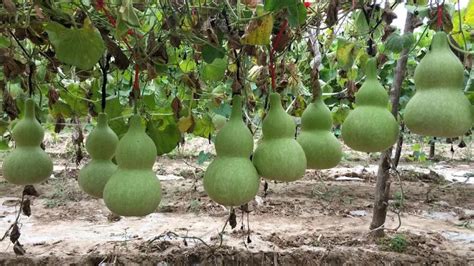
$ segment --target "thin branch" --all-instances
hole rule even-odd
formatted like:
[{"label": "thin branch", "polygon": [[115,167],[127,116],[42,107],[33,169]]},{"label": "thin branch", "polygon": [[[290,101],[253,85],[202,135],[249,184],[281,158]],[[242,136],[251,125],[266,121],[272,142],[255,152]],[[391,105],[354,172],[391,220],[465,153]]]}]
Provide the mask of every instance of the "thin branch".
[{"label": "thin branch", "polygon": [[15,220],[6,231],[3,236],[0,240],[0,242],[4,240],[9,234],[11,230],[14,226],[18,224],[19,219],[23,209],[23,205],[25,196],[25,193],[22,193],[22,195],[20,203],[20,207],[17,213]]},{"label": "thin branch", "polygon": [[26,50],[19,40],[18,39],[13,33],[10,28],[9,30],[8,28],[8,31],[10,34],[14,39],[21,49],[29,61],[30,59],[31,61],[31,56]]}]

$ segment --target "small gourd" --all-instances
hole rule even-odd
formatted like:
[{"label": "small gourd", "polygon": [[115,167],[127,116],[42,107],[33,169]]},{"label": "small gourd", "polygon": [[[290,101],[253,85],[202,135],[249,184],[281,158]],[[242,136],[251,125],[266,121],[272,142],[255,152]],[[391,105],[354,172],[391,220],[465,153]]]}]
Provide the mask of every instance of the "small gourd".
[{"label": "small gourd", "polygon": [[117,166],[111,161],[115,153],[118,142],[118,138],[115,133],[108,125],[107,115],[104,113],[99,113],[96,127],[89,135],[86,141],[86,149],[91,157],[91,161],[79,171],[78,183],[82,190],[93,197],[102,198],[103,190],[111,175],[117,170]]},{"label": "small gourd", "polygon": [[214,128],[218,131],[223,128],[223,127],[226,123],[226,117],[219,114],[214,114],[214,116],[212,118],[212,122],[214,126]]},{"label": "small gourd", "polygon": [[356,108],[350,112],[342,125],[342,137],[346,145],[355,150],[365,152],[379,152],[387,149],[395,143],[398,137],[399,131],[399,126],[395,118],[388,109],[388,104],[389,98],[387,93],[376,77],[376,63],[375,58],[371,58],[368,62],[366,68],[367,75],[364,83],[355,95]]},{"label": "small gourd", "polygon": [[404,113],[404,120],[406,125],[411,132],[422,135],[440,137],[454,137],[462,135],[468,131],[472,126],[472,121],[471,104],[463,92],[464,82],[464,66],[451,50],[449,46],[447,34],[443,32],[439,32],[434,35],[431,46],[431,50],[427,53],[416,68],[414,75],[414,79],[416,91],[414,95],[407,104]]},{"label": "small gourd", "polygon": [[305,152],[308,169],[326,169],[334,167],[339,163],[342,157],[342,149],[340,143],[331,131],[333,120],[329,109],[319,95],[314,102],[310,103],[302,115],[301,122],[301,131],[297,139],[297,140]]},{"label": "small gourd", "polygon": [[296,128],[296,124],[290,115],[286,113],[282,106],[279,93],[270,93],[270,109],[263,122],[262,130],[263,136],[253,155],[253,162],[260,176],[270,180],[283,181],[287,182],[299,179],[304,176],[307,164],[305,154],[303,149],[295,139]]},{"label": "small gourd", "polygon": [[47,179],[53,173],[53,164],[51,159],[46,152],[42,150],[40,146],[44,136],[44,130],[36,119],[35,114],[35,102],[31,99],[27,99],[25,103],[25,116],[14,126],[12,135],[17,147],[6,157],[3,163],[3,177],[9,182],[18,185],[29,185],[39,183]]},{"label": "small gourd", "polygon": [[161,186],[159,181],[152,169],[157,153],[155,145],[153,141],[145,132],[145,128],[141,123],[141,119],[139,115],[133,115],[130,120],[128,132],[120,139],[116,150],[115,157],[118,165],[118,169],[110,178],[105,186],[103,193],[104,201],[106,205],[113,213],[123,216],[145,216],[155,211],[159,204],[161,199]]},{"label": "small gourd", "polygon": [[215,142],[216,153],[216,157],[206,170],[203,182],[204,188],[210,198],[220,204],[227,206],[239,206],[248,202],[254,198],[258,191],[260,180],[258,173],[251,161],[250,156],[253,150],[253,138],[251,133],[242,120],[241,96],[236,95],[233,99],[232,104],[232,113],[230,119],[217,134]]}]

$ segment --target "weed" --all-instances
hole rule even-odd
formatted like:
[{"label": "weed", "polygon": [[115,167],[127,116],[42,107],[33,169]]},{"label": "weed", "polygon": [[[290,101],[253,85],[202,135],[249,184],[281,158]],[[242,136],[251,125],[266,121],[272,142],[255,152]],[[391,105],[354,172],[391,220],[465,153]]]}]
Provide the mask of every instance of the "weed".
[{"label": "weed", "polygon": [[392,238],[390,239],[389,246],[390,250],[395,252],[402,253],[406,250],[408,245],[408,241],[406,239],[405,235],[401,234],[397,234]]},{"label": "weed", "polygon": [[328,187],[323,184],[317,184],[319,185],[315,185],[315,186],[311,192],[311,196],[322,200],[331,202],[332,201],[340,196],[342,192],[342,189],[338,187]]},{"label": "weed", "polygon": [[394,195],[394,202],[393,204],[396,209],[402,209],[404,206],[404,196],[402,192],[400,191],[396,191]]},{"label": "weed", "polygon": [[83,193],[75,186],[70,184],[67,179],[63,178],[53,179],[54,184],[53,185],[53,189],[52,193],[48,197],[45,203],[45,208],[52,208],[66,205],[66,201],[76,201],[74,202],[80,201],[83,197]]},{"label": "weed", "polygon": [[201,205],[202,205],[201,201],[198,199],[193,199],[190,203],[189,207],[188,208],[189,211],[192,212],[197,215],[198,213],[199,215]]}]

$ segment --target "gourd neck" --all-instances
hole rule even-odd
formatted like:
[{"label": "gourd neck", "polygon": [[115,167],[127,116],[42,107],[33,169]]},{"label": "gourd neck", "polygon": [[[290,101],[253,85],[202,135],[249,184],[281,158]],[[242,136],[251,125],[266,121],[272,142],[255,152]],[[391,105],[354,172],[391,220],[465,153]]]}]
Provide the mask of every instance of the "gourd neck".
[{"label": "gourd neck", "polygon": [[102,128],[107,127],[108,125],[108,118],[106,113],[100,112],[102,113],[99,113],[97,120],[97,127]]},{"label": "gourd neck", "polygon": [[30,119],[34,119],[35,117],[35,104],[34,100],[29,98],[30,99],[26,99],[25,104],[25,118]]},{"label": "gourd neck", "polygon": [[377,70],[376,59],[374,58],[370,58],[367,63],[366,66],[366,79],[373,80],[377,80]]},{"label": "gourd neck", "polygon": [[232,101],[232,111],[231,115],[230,120],[234,121],[235,120],[241,120],[242,118],[242,106],[241,108],[242,102],[242,97],[239,95],[234,95]]},{"label": "gourd neck", "polygon": [[449,46],[447,36],[445,32],[437,32],[433,37],[431,47],[431,51],[439,50],[443,50],[444,49],[449,48]]},{"label": "gourd neck", "polygon": [[134,115],[130,118],[129,123],[129,130],[132,132],[140,132],[144,131],[144,129],[141,123],[141,119],[139,115]]},{"label": "gourd neck", "polygon": [[283,107],[281,103],[281,98],[279,94],[277,93],[271,93],[270,96],[270,108],[269,112],[271,112],[284,111]]}]

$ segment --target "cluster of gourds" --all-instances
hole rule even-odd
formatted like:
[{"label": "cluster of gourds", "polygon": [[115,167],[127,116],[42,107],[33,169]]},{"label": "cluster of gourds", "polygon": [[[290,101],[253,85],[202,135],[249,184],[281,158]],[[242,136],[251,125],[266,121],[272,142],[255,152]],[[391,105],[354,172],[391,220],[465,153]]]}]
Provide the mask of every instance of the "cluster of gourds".
[{"label": "cluster of gourds", "polygon": [[[246,203],[256,196],[261,178],[285,182],[297,180],[303,176],[306,169],[327,169],[335,166],[340,162],[342,155],[341,145],[331,131],[332,119],[329,109],[324,103],[320,95],[316,95],[302,115],[301,131],[295,140],[296,125],[291,116],[286,113],[282,106],[279,93],[270,93],[270,109],[263,121],[262,136],[254,152],[253,136],[242,119],[242,98],[238,95],[233,96],[231,116],[216,136],[215,145],[217,155],[206,170],[203,182],[205,190],[214,201],[227,206],[238,206]],[[92,159],[79,173],[79,185],[87,193],[96,197],[103,197],[107,207],[116,214],[126,216],[143,216],[155,211],[161,200],[161,186],[152,169],[156,156],[168,151],[169,147],[157,149],[158,145],[146,133],[139,115],[131,116],[129,130],[120,140],[109,127],[105,113],[99,113],[97,126],[86,140],[86,148]],[[406,106],[404,117],[407,126],[413,133],[442,137],[452,137],[465,134],[472,126],[471,104],[463,94],[463,66],[449,48],[446,33],[440,32],[434,36],[431,49],[416,68],[415,75],[416,93]],[[342,126],[342,137],[346,145],[355,150],[366,152],[382,151],[394,145],[399,133],[399,125],[388,109],[388,94],[377,79],[375,59],[369,59],[366,68],[366,80],[355,96],[356,107],[348,116]],[[24,116],[13,129],[13,137],[16,142],[16,148],[3,162],[3,177],[13,184],[24,185],[42,182],[51,175],[53,167],[50,157],[39,147],[45,134],[35,117],[35,102],[31,99],[26,99]],[[114,155],[117,165],[111,162]]]}]

